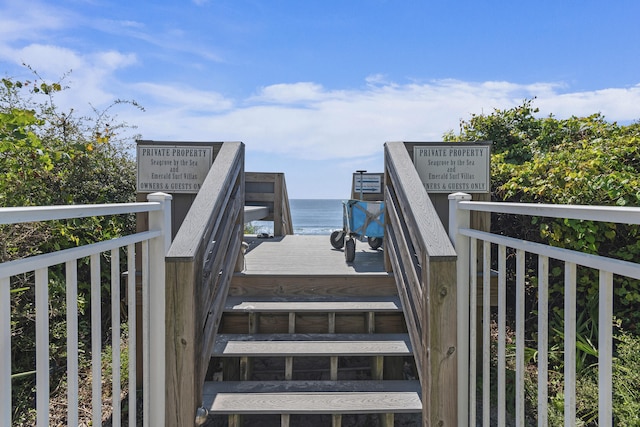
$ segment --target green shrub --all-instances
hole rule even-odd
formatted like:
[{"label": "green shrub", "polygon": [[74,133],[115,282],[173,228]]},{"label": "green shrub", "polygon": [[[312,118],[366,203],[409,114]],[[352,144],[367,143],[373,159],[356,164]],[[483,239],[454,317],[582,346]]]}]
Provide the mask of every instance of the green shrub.
[{"label": "green shrub", "polygon": [[[61,112],[54,102],[55,94],[65,89],[61,83],[46,83],[35,72],[32,81],[3,78],[0,82],[0,206],[23,206],[130,202],[135,200],[135,163],[129,152],[127,130],[131,128],[108,114],[111,107],[91,117],[76,116],[73,111]],[[0,226],[0,262],[12,260],[118,237],[135,231],[135,217],[126,215]],[[12,387],[14,416],[15,423],[29,425],[33,419],[35,340],[35,303],[33,273],[11,278]],[[55,382],[64,382],[64,368],[66,364],[66,315],[63,265],[49,268],[51,389],[59,392]],[[85,309],[89,303],[89,273],[88,260],[79,260],[78,286],[80,358],[89,357],[90,323]],[[109,302],[109,282],[103,280],[102,298]],[[105,335],[109,334],[111,320],[105,314],[102,329]],[[108,255],[103,255],[102,273],[108,275]],[[102,313],[109,313],[108,302]],[[116,100],[112,107],[124,103]]]},{"label": "green shrub", "polygon": [[[470,119],[461,121],[458,136],[451,131],[444,136],[445,141],[492,141],[491,185],[493,201],[620,206],[640,206],[640,122],[625,126],[609,122],[600,114],[562,119],[538,116],[532,100],[525,100],[522,105],[506,110],[495,109],[491,114],[471,115]],[[493,214],[491,220],[491,232],[574,250],[640,263],[640,226],[586,221]],[[640,412],[640,363],[640,329],[640,281],[614,276],[614,311],[626,333],[618,335],[616,359],[613,372],[615,425],[637,426]],[[593,409],[597,407],[597,320],[598,272],[579,266],[577,286],[578,340],[576,349],[578,358],[577,409],[582,425],[593,425]],[[550,260],[550,345],[552,349],[562,349],[564,283],[564,263]],[[551,353],[550,358],[550,396],[549,425],[562,425],[563,402],[562,385],[562,355]],[[536,257],[528,257],[527,262],[527,308],[527,338],[536,348],[537,300]]]},{"label": "green shrub", "polygon": [[[461,121],[459,136],[449,132],[444,138],[449,141],[492,140],[491,188],[493,200],[538,203],[625,206],[640,206],[640,123],[624,126],[607,122],[601,114],[563,119],[535,116],[538,111],[528,99],[520,106],[505,110],[496,109],[490,115],[472,115],[470,119]],[[563,248],[578,250],[633,262],[640,262],[640,230],[638,226],[575,220],[528,217],[515,219],[512,215],[493,214],[492,219],[492,231],[498,233],[540,242]],[[640,281],[616,277],[614,286],[616,313],[628,330],[634,331],[640,321],[640,312],[636,309],[640,301]],[[578,286],[578,301],[588,301],[590,296],[597,295],[598,274],[581,268]],[[561,264],[552,264],[551,301],[561,301],[564,286]]]}]

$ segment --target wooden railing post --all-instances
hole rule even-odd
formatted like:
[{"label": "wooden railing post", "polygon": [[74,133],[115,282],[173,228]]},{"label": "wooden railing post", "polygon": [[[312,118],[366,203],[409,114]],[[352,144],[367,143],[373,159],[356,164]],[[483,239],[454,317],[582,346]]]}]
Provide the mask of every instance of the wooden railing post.
[{"label": "wooden railing post", "polygon": [[401,299],[405,310],[405,317],[412,342],[422,389],[423,426],[458,426],[458,420],[468,419],[458,415],[458,352],[457,311],[456,253],[435,208],[422,184],[404,143],[400,142],[387,142],[385,147],[385,251],[388,255],[386,268],[392,268]]},{"label": "wooden railing post", "polygon": [[[428,331],[425,335],[428,344],[425,369],[428,370],[427,380],[422,383],[423,399],[429,399],[425,403],[429,409],[423,425],[428,426],[466,426],[465,421],[468,415],[460,416],[458,410],[460,406],[458,402],[462,396],[457,386],[461,380],[458,376],[458,343],[456,326],[460,321],[457,310],[456,268],[456,261],[449,258],[427,260],[428,268],[423,269],[423,281],[425,288],[424,298],[428,300],[425,304],[425,314]],[[465,376],[461,382],[467,381]]]},{"label": "wooden railing post", "polygon": [[164,423],[159,425],[180,427],[193,425],[198,409],[201,404],[204,380],[209,363],[210,349],[215,339],[228,289],[241,247],[243,232],[243,206],[245,201],[244,156],[244,144],[236,141],[223,144],[202,186],[173,241],[166,258],[166,340],[165,344],[166,386],[160,391],[165,392]]},{"label": "wooden railing post", "polygon": [[154,193],[147,196],[148,202],[158,202],[162,204],[162,210],[149,212],[149,231],[162,230],[162,236],[149,240],[149,287],[148,291],[149,299],[145,301],[148,305],[149,320],[148,328],[143,333],[149,335],[149,354],[144,356],[144,363],[148,365],[149,380],[145,382],[149,385],[149,390],[144,390],[144,397],[149,396],[149,413],[144,414],[145,420],[149,420],[149,425],[158,426],[164,426],[165,388],[165,258],[171,243],[171,204],[172,196],[164,193]]},{"label": "wooden railing post", "polygon": [[470,336],[469,331],[470,311],[469,298],[469,286],[470,256],[469,239],[458,233],[459,228],[470,228],[470,211],[458,209],[458,202],[471,200],[471,195],[464,193],[449,194],[449,235],[452,243],[457,253],[456,269],[457,273],[456,285],[457,289],[457,326],[458,390],[458,426],[467,426],[469,421],[469,363]]}]

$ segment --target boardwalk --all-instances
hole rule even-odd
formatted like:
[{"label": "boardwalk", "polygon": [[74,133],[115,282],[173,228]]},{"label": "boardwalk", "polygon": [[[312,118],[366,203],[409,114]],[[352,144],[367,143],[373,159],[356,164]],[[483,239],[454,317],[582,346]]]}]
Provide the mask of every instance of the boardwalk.
[{"label": "boardwalk", "polygon": [[356,245],[356,258],[352,264],[346,264],[343,250],[336,250],[330,245],[329,236],[301,235],[290,235],[282,237],[266,238],[248,237],[244,240],[250,245],[247,253],[244,273],[248,275],[257,274],[270,274],[293,275],[299,274],[310,275],[352,275],[364,273],[377,273],[386,275],[384,268],[383,254],[382,250],[372,250],[367,243],[358,241]]}]

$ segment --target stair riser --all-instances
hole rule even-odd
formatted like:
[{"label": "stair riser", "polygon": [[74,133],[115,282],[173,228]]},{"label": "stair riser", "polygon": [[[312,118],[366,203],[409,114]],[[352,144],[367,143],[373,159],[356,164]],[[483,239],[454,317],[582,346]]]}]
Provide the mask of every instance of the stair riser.
[{"label": "stair riser", "polygon": [[380,296],[397,294],[396,286],[392,276],[388,275],[371,275],[331,276],[328,281],[327,276],[312,276],[280,275],[258,276],[237,274],[233,277],[229,293],[233,296],[244,295],[267,296],[311,296],[315,295],[339,297],[344,296]]},{"label": "stair riser", "polygon": [[[329,318],[328,313],[308,313],[306,314],[297,314],[295,322],[295,333],[327,333],[329,329]],[[368,333],[367,313],[336,313],[335,320],[335,333]],[[257,333],[289,333],[289,315],[285,313],[268,313],[258,315]],[[375,313],[375,331],[379,333],[406,333],[406,326],[402,313]],[[229,334],[235,334],[250,333],[249,326],[249,313],[225,313],[218,333]]]}]

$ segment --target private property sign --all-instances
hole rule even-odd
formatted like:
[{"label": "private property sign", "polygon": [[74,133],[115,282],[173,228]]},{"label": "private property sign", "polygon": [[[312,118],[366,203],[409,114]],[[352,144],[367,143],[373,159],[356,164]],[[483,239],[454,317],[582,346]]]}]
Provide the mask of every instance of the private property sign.
[{"label": "private property sign", "polygon": [[161,191],[168,193],[197,193],[209,171],[213,160],[213,147],[204,145],[191,146],[179,145],[147,145],[139,144],[137,148],[137,191],[143,193]]},{"label": "private property sign", "polygon": [[478,143],[432,143],[421,146],[414,146],[414,163],[425,189],[430,193],[452,193],[456,192],[477,193],[490,193],[490,142],[480,142]]}]

